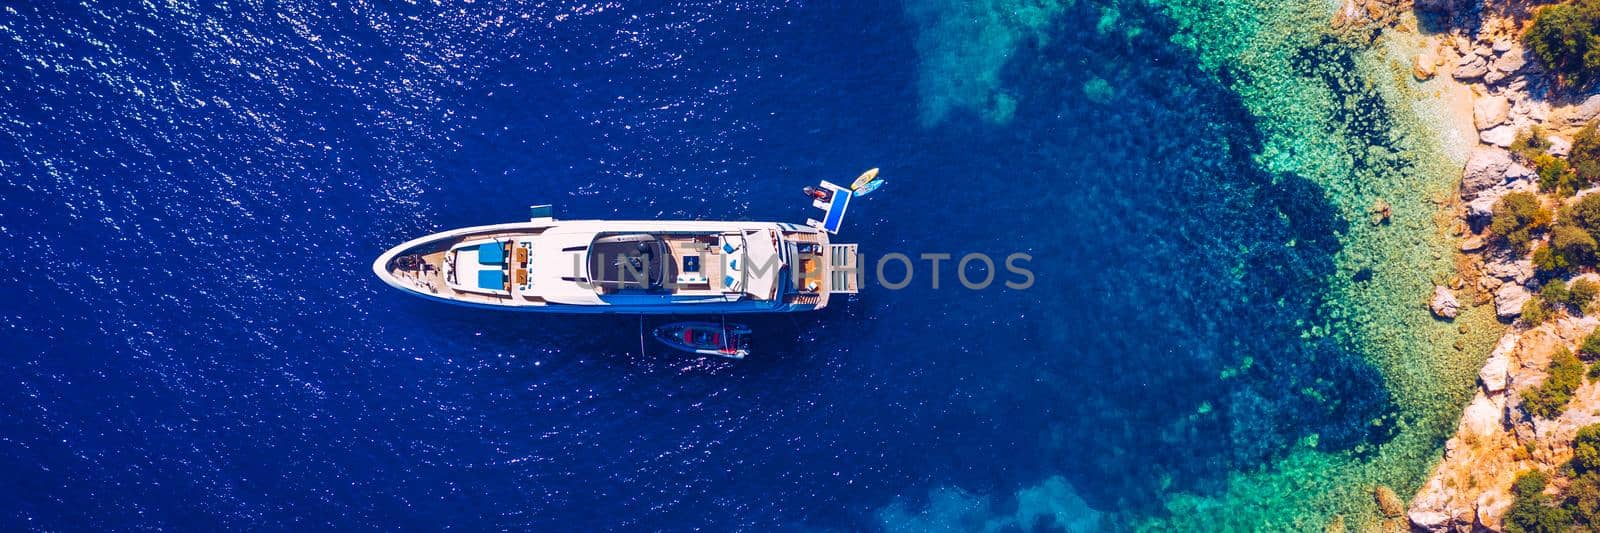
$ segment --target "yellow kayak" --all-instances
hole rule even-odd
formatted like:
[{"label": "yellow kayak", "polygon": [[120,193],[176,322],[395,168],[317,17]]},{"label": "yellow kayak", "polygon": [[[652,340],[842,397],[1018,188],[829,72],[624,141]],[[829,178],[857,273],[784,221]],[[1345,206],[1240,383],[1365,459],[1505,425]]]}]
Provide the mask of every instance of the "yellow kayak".
[{"label": "yellow kayak", "polygon": [[879,169],[877,168],[871,168],[863,173],[854,181],[850,187],[853,190],[859,189],[876,179]]}]

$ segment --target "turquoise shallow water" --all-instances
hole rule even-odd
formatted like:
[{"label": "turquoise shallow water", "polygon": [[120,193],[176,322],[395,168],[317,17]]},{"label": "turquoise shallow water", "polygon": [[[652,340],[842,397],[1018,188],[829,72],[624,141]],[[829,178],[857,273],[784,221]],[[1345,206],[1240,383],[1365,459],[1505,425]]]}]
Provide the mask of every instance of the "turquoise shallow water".
[{"label": "turquoise shallow water", "polygon": [[[628,529],[984,529],[1052,523],[1076,528],[1319,527],[1332,513],[1367,514],[1369,484],[1417,484],[1468,374],[1422,350],[1453,334],[1406,300],[1449,270],[1427,206],[1437,174],[1398,91],[1366,48],[1319,38],[1320,11],[1240,3],[994,2],[844,4],[721,2],[651,6],[510,3],[479,6],[31,6],[5,11],[0,36],[22,44],[0,55],[0,176],[0,234],[5,236],[3,329],[16,343],[1,363],[13,386],[0,388],[0,472],[22,484],[0,516],[26,527]],[[798,188],[819,178],[844,181],[868,166],[882,167],[890,185],[854,207],[844,239],[876,253],[1031,253],[1037,282],[1030,290],[960,291],[946,262],[943,287],[876,288],[815,315],[753,318],[756,355],[741,363],[640,352],[632,318],[519,316],[457,309],[408,299],[371,278],[367,262],[386,247],[431,230],[520,219],[527,204],[553,202],[564,217],[804,219]],[[1374,229],[1362,213],[1376,195],[1398,206],[1394,225]]]},{"label": "turquoise shallow water", "polygon": [[[1456,324],[1434,321],[1415,301],[1451,276],[1453,249],[1445,235],[1443,209],[1461,168],[1438,83],[1419,84],[1410,79],[1408,50],[1420,37],[1390,32],[1332,30],[1332,5],[1176,1],[1148,3],[1051,2],[919,3],[907,10],[918,23],[923,121],[938,125],[959,114],[1004,129],[1032,123],[1041,114],[1019,111],[1038,101],[1064,102],[1055,119],[1120,125],[1162,123],[1133,138],[1065,135],[1101,150],[1154,154],[1165,176],[1192,171],[1201,177],[1176,189],[1202,188],[1247,207],[1220,216],[1260,229],[1251,215],[1271,210],[1290,232],[1231,242],[1224,238],[1251,234],[1197,213],[1215,204],[1191,199],[1121,242],[1142,244],[1150,257],[1211,257],[1192,268],[1166,270],[1159,260],[1142,271],[1117,264],[1099,265],[1110,279],[1089,286],[1116,288],[1107,306],[1139,308],[1119,322],[1152,328],[1135,346],[1223,339],[1226,349],[1171,350],[1172,382],[1160,382],[1139,357],[1114,369],[1136,375],[1149,394],[1128,393],[1127,403],[1152,403],[1170,417],[1077,417],[1056,426],[1079,429],[1052,434],[1066,475],[1095,508],[1115,515],[1073,526],[1205,529],[1319,529],[1336,520],[1358,528],[1378,527],[1371,490],[1385,484],[1407,494],[1421,483],[1455,421],[1487,344],[1499,329],[1483,309],[1471,310]],[[906,501],[884,509],[884,523],[1026,523],[1041,499],[1073,508],[1078,495],[1043,498],[1061,479],[1051,478],[1009,496],[946,487],[931,492],[925,513],[907,512]],[[1145,214],[1162,212],[1141,187],[1171,191],[1171,187],[1137,171],[1112,174],[1110,197],[1135,204],[1095,222],[1134,228]],[[1187,219],[1215,232],[1199,252],[1183,249],[1189,233],[1162,234]],[[1096,115],[1083,101],[1128,109],[1154,102],[1149,121]],[[1209,110],[1191,100],[1173,106],[1174,95],[1213,97],[1228,112],[1199,118],[1176,112]],[[1388,224],[1372,225],[1370,207],[1380,199],[1397,207]],[[1210,280],[1191,283],[1198,271],[1244,283],[1209,293]],[[1233,361],[1229,364],[1194,365],[1217,378],[1175,377],[1195,361]],[[1063,402],[1087,402],[1107,414],[1139,410],[1073,396]],[[1143,302],[1186,302],[1195,305],[1172,316]],[[1170,157],[1169,134],[1203,162]],[[1166,445],[1166,456],[1126,453],[1141,443]],[[1098,475],[1074,477],[1072,467],[1104,465]],[[1043,79],[1063,82],[1064,88],[1033,92]],[[1253,199],[1238,182],[1267,183]],[[1154,486],[1150,495],[1137,496],[1140,474]],[[1067,337],[1079,324],[1069,321],[1053,328]],[[1218,414],[1214,395],[1225,395],[1231,407]],[[1109,427],[1125,430],[1108,440],[1095,432]],[[1198,402],[1188,413],[1166,400]],[[1299,330],[1299,342],[1269,332]],[[1086,330],[1118,338],[1105,324]],[[1216,172],[1220,160],[1242,167]],[[1214,128],[1195,132],[1195,117]],[[1130,467],[1116,458],[1149,460]],[[1114,353],[1130,353],[1124,337]],[[1228,276],[1217,265],[1238,264]],[[1140,289],[1165,289],[1155,298]]]}]

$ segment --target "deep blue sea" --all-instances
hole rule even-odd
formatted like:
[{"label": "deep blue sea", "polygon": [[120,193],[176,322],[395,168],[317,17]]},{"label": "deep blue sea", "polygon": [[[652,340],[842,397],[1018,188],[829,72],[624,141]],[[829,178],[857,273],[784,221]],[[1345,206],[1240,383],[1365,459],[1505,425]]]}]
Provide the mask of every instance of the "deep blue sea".
[{"label": "deep blue sea", "polygon": [[[1315,184],[1297,176],[1264,174],[1251,158],[1262,142],[1237,97],[1167,41],[1174,24],[1149,7],[1122,6],[1121,24],[1141,31],[1107,36],[1096,0],[1073,3],[997,71],[1009,89],[1002,122],[960,106],[930,121],[919,42],[939,12],[896,2],[548,2],[386,3],[320,2],[23,3],[0,8],[0,487],[0,529],[382,529],[645,530],[892,529],[949,501],[1009,513],[1026,487],[1045,487],[1052,511],[955,527],[1081,522],[1106,529],[1158,514],[1168,493],[1217,493],[1230,472],[1254,469],[1308,438],[1327,450],[1353,449],[1390,438],[1370,422],[1391,413],[1379,375],[1345,345],[1303,341],[1303,331],[1322,322],[1320,290],[1345,227]],[[797,222],[816,215],[798,190],[823,178],[841,183],[878,166],[889,184],[854,206],[838,241],[860,243],[863,253],[1030,253],[1037,284],[1026,290],[960,288],[947,261],[937,291],[923,262],[905,291],[873,286],[818,313],[740,318],[757,330],[752,357],[734,363],[639,346],[638,318],[500,314],[421,301],[382,285],[368,268],[387,247],[437,230],[526,219],[529,204],[552,203],[561,218],[757,219]],[[949,68],[951,86],[979,83]]]}]

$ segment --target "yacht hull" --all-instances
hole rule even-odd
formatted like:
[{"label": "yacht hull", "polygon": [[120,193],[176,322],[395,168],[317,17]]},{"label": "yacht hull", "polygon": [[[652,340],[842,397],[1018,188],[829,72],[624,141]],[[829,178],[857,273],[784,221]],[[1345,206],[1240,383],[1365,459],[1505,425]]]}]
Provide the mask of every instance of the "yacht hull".
[{"label": "yacht hull", "polygon": [[[536,219],[532,221],[454,229],[413,239],[385,251],[372,264],[373,273],[385,284],[425,300],[474,308],[535,313],[684,315],[800,312],[820,309],[828,305],[827,266],[842,262],[829,256],[828,235],[808,226],[781,223],[700,221],[563,221]],[[598,243],[636,236],[660,240],[655,246],[665,257],[646,257],[669,271],[651,278],[650,286],[625,284],[627,272],[619,263],[617,276],[605,267],[628,257],[611,258]]]}]

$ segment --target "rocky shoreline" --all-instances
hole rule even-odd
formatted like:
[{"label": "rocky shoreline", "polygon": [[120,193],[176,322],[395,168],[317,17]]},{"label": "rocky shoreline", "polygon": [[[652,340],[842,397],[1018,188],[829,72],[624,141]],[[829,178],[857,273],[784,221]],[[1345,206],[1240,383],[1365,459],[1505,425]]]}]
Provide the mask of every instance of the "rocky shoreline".
[{"label": "rocky shoreline", "polygon": [[[1531,3],[1475,0],[1418,1],[1418,11],[1451,21],[1447,31],[1430,36],[1424,50],[1412,60],[1412,73],[1419,81],[1440,77],[1468,88],[1472,95],[1472,118],[1479,140],[1466,159],[1451,234],[1460,238],[1459,275],[1446,286],[1437,286],[1428,299],[1428,308],[1439,320],[1453,320],[1464,306],[1492,304],[1499,319],[1513,323],[1496,344],[1479,374],[1479,388],[1463,413],[1456,435],[1446,443],[1444,457],[1405,511],[1413,529],[1425,531],[1498,531],[1512,502],[1511,485],[1517,473],[1535,468],[1552,473],[1571,457],[1571,442],[1579,427],[1600,422],[1600,384],[1584,383],[1561,415],[1549,420],[1532,416],[1522,406],[1521,393],[1544,382],[1553,353],[1572,349],[1600,323],[1593,317],[1562,317],[1534,327],[1517,320],[1539,287],[1533,262],[1503,246],[1492,245],[1486,231],[1494,205],[1509,192],[1539,192],[1537,173],[1510,151],[1519,134],[1537,126],[1548,138],[1550,156],[1567,156],[1575,131],[1600,116],[1600,94],[1570,102],[1554,99],[1544,67],[1530,60],[1519,37],[1531,17]],[[1372,13],[1374,4],[1398,10],[1406,3],[1371,0],[1343,13]],[[1472,24],[1459,24],[1464,17],[1476,17]],[[1383,17],[1367,16],[1380,23]]]},{"label": "rocky shoreline", "polygon": [[1503,516],[1512,503],[1511,484],[1519,472],[1535,468],[1552,471],[1571,458],[1571,441],[1580,427],[1600,422],[1600,385],[1590,382],[1580,387],[1565,412],[1552,421],[1529,415],[1522,407],[1521,392],[1543,383],[1552,355],[1563,349],[1569,350],[1600,323],[1593,317],[1559,319],[1535,328],[1512,330],[1502,336],[1479,375],[1480,387],[1464,411],[1457,434],[1446,443],[1444,459],[1411,502],[1407,515],[1414,529],[1426,531],[1500,531]]}]

